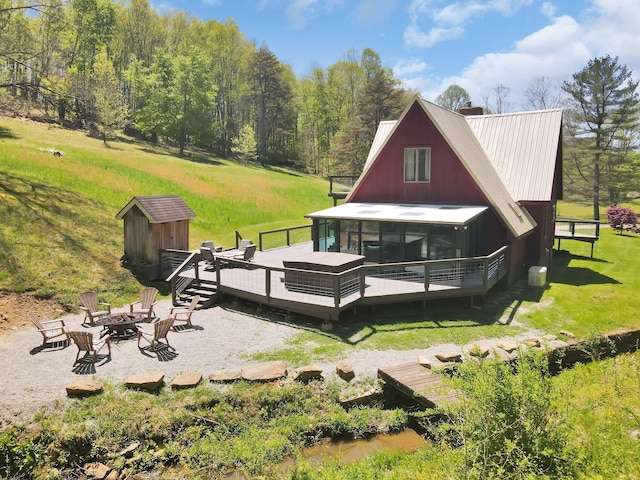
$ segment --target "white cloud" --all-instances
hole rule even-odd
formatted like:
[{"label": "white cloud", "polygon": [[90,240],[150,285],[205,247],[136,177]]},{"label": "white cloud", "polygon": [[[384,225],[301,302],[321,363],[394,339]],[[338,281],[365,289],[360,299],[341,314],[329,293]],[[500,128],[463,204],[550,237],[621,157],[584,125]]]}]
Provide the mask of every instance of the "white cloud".
[{"label": "white cloud", "polygon": [[396,6],[396,0],[360,0],[356,8],[356,13],[358,21],[363,24],[377,24],[387,19]]},{"label": "white cloud", "polygon": [[315,12],[315,8],[320,0],[295,0],[286,8],[286,14],[293,29],[302,30],[306,25],[310,18],[314,16]]},{"label": "white cloud", "polygon": [[404,41],[406,45],[425,48],[426,47],[430,47],[445,40],[459,38],[464,34],[464,30],[460,27],[448,28],[433,28],[426,34],[415,25],[409,25],[404,32]]},{"label": "white cloud", "polygon": [[[497,85],[506,85],[512,90],[509,99],[514,109],[524,108],[524,93],[534,76],[546,76],[553,79],[566,80],[585,66],[590,59],[607,54],[619,57],[619,62],[628,66],[634,73],[635,79],[640,78],[640,36],[638,32],[640,21],[640,2],[630,2],[626,0],[590,0],[590,4],[573,16],[563,15],[556,17],[557,7],[550,2],[544,2],[540,11],[550,20],[547,25],[515,42],[510,50],[503,52],[489,52],[476,58],[458,74],[443,78],[421,72],[403,72],[397,76],[408,85],[421,85],[419,92],[426,98],[433,100],[451,84],[458,84],[467,90],[475,104],[483,105],[483,98],[492,93]],[[419,35],[413,31],[413,38],[408,38],[405,31],[405,43],[413,39],[413,45],[421,45],[416,41],[429,37],[425,34]],[[433,4],[426,0],[414,3],[417,10],[431,8]],[[519,5],[512,2],[504,2],[502,13],[515,8]],[[473,2],[465,2],[468,7]]]},{"label": "white cloud", "polygon": [[621,63],[626,64],[633,69],[636,77],[640,77],[640,36],[638,32],[640,24],[640,3],[623,0],[593,0],[594,7],[592,11],[593,15],[587,18],[585,25],[585,39],[593,48],[594,52],[599,56],[609,54],[614,57],[618,56]]},{"label": "white cloud", "polygon": [[555,16],[557,11],[557,6],[554,4],[550,2],[544,2],[540,10],[543,15],[550,18]]},{"label": "white cloud", "polygon": [[[488,12],[496,12],[503,15],[511,15],[524,6],[532,4],[533,0],[482,0],[460,1],[446,5],[442,8],[437,8],[438,0],[413,0],[408,9],[410,22],[404,33],[405,45],[412,47],[430,47],[443,41],[461,37],[465,34],[463,26],[480,16]],[[421,26],[425,24],[431,25],[428,33],[424,33]]]},{"label": "white cloud", "polygon": [[405,77],[410,75],[414,75],[425,71],[429,68],[426,62],[418,59],[414,59],[404,60],[400,59],[393,68],[394,75],[397,77]]}]

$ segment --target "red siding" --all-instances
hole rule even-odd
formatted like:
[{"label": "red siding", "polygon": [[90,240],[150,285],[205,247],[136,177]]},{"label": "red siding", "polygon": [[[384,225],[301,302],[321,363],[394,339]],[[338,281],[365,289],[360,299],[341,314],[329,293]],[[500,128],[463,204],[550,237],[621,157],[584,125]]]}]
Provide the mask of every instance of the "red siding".
[{"label": "red siding", "polygon": [[531,202],[523,204],[537,223],[537,227],[527,238],[527,244],[525,261],[529,265],[539,265],[548,266],[550,258],[549,253],[553,248],[555,237],[555,225],[553,219],[553,207],[555,201],[550,202]]},{"label": "red siding", "polygon": [[[473,205],[489,205],[480,189],[456,156],[445,140],[418,104],[414,104],[394,133],[358,187],[353,193],[350,201],[357,202]],[[404,147],[431,147],[431,183],[405,183],[403,177]]]}]

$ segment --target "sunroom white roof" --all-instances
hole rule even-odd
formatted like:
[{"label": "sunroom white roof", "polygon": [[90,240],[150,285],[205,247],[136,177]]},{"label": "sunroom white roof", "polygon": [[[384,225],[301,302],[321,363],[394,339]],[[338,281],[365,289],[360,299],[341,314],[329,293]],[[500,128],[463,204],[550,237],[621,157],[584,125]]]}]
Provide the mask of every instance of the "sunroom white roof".
[{"label": "sunroom white roof", "polygon": [[489,208],[485,206],[433,205],[417,204],[384,204],[362,203],[345,203],[340,205],[313,213],[305,215],[306,218],[317,219],[338,219],[389,222],[418,223],[457,225],[464,225],[470,223]]}]

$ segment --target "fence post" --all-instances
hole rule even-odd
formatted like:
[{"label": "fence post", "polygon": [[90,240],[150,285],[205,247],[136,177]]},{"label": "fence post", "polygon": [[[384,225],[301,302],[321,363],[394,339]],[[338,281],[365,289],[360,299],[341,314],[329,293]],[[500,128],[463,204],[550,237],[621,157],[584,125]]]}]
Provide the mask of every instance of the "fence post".
[{"label": "fence post", "polygon": [[259,251],[263,252],[263,232],[259,232]]}]

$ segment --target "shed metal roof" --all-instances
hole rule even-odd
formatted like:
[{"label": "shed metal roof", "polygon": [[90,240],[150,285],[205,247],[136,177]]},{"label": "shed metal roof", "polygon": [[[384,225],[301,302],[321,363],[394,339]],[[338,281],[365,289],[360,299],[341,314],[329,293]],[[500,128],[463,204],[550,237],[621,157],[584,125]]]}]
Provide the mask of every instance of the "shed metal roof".
[{"label": "shed metal roof", "polygon": [[406,223],[421,223],[455,225],[465,225],[478,217],[489,208],[485,206],[435,205],[401,204],[380,204],[351,202],[343,204],[313,213],[304,216],[308,218],[343,219],[352,220],[405,222]]},{"label": "shed metal roof", "polygon": [[133,197],[129,203],[118,212],[116,219],[123,219],[126,213],[136,205],[148,219],[150,223],[164,223],[185,220],[195,218],[195,214],[179,195],[158,195],[156,196],[139,196]]}]

